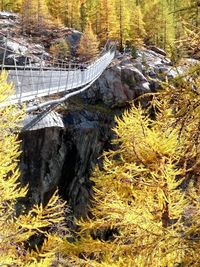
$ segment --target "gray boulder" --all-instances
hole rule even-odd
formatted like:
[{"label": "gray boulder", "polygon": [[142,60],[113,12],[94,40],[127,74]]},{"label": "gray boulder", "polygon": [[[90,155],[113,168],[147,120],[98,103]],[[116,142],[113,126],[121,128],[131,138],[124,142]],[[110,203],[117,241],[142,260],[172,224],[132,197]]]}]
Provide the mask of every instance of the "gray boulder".
[{"label": "gray boulder", "polygon": [[73,29],[69,29],[67,34],[65,38],[66,38],[67,42],[68,42],[71,49],[72,55],[75,55],[76,53],[77,48],[80,41],[80,39],[82,35],[82,33],[78,31]]},{"label": "gray boulder", "polygon": [[16,20],[17,19],[17,15],[14,13],[6,11],[0,11],[0,19],[5,19]]},{"label": "gray boulder", "polygon": [[111,67],[106,70],[90,89],[83,94],[83,98],[87,99],[87,101],[96,102],[102,101],[106,105],[110,107],[124,106],[129,101],[134,99],[138,96],[145,93],[150,91],[150,85],[148,81],[140,70],[133,65],[130,60],[127,59],[126,61],[115,60],[111,66]]},{"label": "gray boulder", "polygon": [[17,66],[18,65],[23,66],[30,63],[34,66],[40,66],[41,63],[44,67],[45,65],[45,61],[48,61],[50,57],[49,53],[46,52],[44,47],[41,45],[30,43],[26,40],[23,38],[12,38],[8,40],[5,36],[0,36],[0,64],[3,62],[5,50],[6,50],[6,52],[4,64],[7,65],[14,65],[16,61]]}]

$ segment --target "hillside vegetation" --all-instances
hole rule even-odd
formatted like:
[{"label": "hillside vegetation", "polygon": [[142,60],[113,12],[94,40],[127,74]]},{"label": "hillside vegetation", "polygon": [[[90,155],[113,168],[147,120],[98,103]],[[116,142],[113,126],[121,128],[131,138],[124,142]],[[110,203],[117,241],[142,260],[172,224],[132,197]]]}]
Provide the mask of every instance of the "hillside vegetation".
[{"label": "hillside vegetation", "polygon": [[[115,149],[104,153],[102,168],[96,167],[91,179],[94,183],[94,194],[88,217],[76,220],[77,230],[71,235],[64,222],[66,214],[66,204],[61,201],[56,191],[47,204],[41,203],[32,207],[27,207],[25,199],[28,188],[20,186],[20,171],[18,167],[18,159],[20,154],[18,137],[19,127],[25,113],[12,106],[0,109],[0,228],[0,266],[9,267],[119,267],[200,267],[199,249],[200,245],[200,114],[200,64],[197,63],[186,72],[169,81],[164,79],[158,92],[148,94],[145,107],[135,100],[120,118],[116,117],[115,138],[113,142]],[[106,40],[117,40],[119,49],[129,46],[133,48],[148,45],[155,45],[167,50],[174,61],[184,56],[199,58],[199,14],[200,2],[196,0],[145,0],[67,0],[1,0],[1,10],[9,10],[21,13],[22,33],[28,35],[40,34],[42,30],[65,26],[74,28],[84,31],[78,50],[79,58],[87,59],[97,54],[99,44],[105,44]],[[0,74],[0,104],[12,93],[12,85],[6,81],[6,72]],[[49,50],[59,58],[65,58],[70,48],[62,41],[58,41]]]},{"label": "hillside vegetation", "polygon": [[11,10],[20,12],[22,18],[23,30],[29,32],[36,31],[40,31],[46,27],[56,26],[65,26],[77,29],[83,31],[89,26],[86,25],[90,24],[94,33],[102,44],[109,39],[117,40],[121,50],[127,43],[135,46],[141,46],[145,44],[150,45],[156,45],[168,51],[171,55],[175,56],[186,53],[185,48],[192,54],[197,54],[199,57],[199,47],[193,47],[192,42],[188,42],[188,35],[192,38],[199,33],[199,25],[200,21],[199,16],[200,2],[197,0],[143,0],[75,0],[13,0],[2,0],[0,6],[1,10]]}]

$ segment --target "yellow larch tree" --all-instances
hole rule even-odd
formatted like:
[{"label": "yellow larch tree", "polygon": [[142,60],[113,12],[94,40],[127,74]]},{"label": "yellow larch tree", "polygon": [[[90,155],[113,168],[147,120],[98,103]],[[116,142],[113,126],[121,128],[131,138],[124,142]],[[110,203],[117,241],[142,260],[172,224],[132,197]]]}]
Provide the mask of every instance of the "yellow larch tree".
[{"label": "yellow larch tree", "polygon": [[130,34],[129,40],[131,41],[132,45],[136,47],[140,47],[144,45],[144,40],[146,35],[145,24],[143,20],[143,17],[140,6],[134,6],[134,7],[131,12],[130,17],[130,31],[129,36]]},{"label": "yellow larch tree", "polygon": [[117,16],[115,8],[115,0],[101,0],[100,3],[100,15],[99,26],[100,24],[98,35],[102,43],[104,43],[109,39],[113,40],[114,39],[115,39],[118,32],[117,21]]},{"label": "yellow larch tree", "polygon": [[[39,204],[34,206],[27,212],[27,207],[23,207],[18,200],[25,198],[28,188],[20,186],[20,173],[18,165],[19,164],[20,146],[20,142],[18,138],[19,127],[24,116],[24,110],[20,110],[17,106],[11,106],[3,107],[3,103],[12,93],[12,85],[7,83],[6,79],[7,79],[5,72],[0,75],[0,116],[1,120],[0,127],[0,227],[1,231],[0,236],[0,266],[6,266],[29,267],[50,266],[57,261],[56,251],[57,247],[57,243],[60,239],[56,233],[48,234],[46,230],[59,224],[61,227],[64,219],[64,203],[60,202],[57,193],[54,194],[46,206]],[[33,251],[25,249],[25,244],[29,246],[29,239],[40,234],[41,235],[42,233],[46,240],[40,249],[35,247]]]},{"label": "yellow larch tree", "polygon": [[121,51],[128,40],[129,42],[130,40],[130,33],[131,19],[134,21],[135,18],[131,18],[131,10],[132,10],[135,5],[134,5],[133,1],[123,0],[115,0],[115,5],[117,17],[117,23],[115,27],[117,28],[117,39],[119,42],[119,47]]},{"label": "yellow larch tree", "polygon": [[100,16],[101,10],[100,8],[101,4],[100,0],[84,0],[86,1],[82,1],[80,11],[81,26],[81,30],[84,31],[87,24],[89,22],[91,23],[93,30],[96,35],[100,32]]},{"label": "yellow larch tree", "polygon": [[65,0],[62,4],[62,9],[60,15],[61,20],[66,26],[71,28],[80,29],[80,12],[81,2],[82,4],[83,0],[78,0],[76,1],[70,0],[66,1]]},{"label": "yellow larch tree", "polygon": [[33,31],[38,32],[43,30],[47,27],[52,25],[52,21],[49,12],[46,1],[42,0],[23,0],[22,3],[21,13],[22,23],[22,27],[23,31],[30,33]]},{"label": "yellow larch tree", "polygon": [[175,27],[174,22],[173,7],[169,5],[169,1],[163,0],[151,0],[153,1],[147,0],[144,5],[143,9],[145,26],[146,34],[147,32],[146,39],[146,43],[149,44],[153,44],[167,50],[168,49],[172,46],[175,40]]},{"label": "yellow larch tree", "polygon": [[56,1],[54,0],[48,0],[47,3],[48,9],[54,21],[54,24],[61,27],[62,26],[64,25],[63,16],[64,16],[67,4],[66,1],[60,0]]},{"label": "yellow larch tree", "polygon": [[[100,267],[104,266],[123,267],[160,267],[191,266],[198,267],[200,263],[199,251],[200,245],[200,204],[199,200],[200,194],[200,138],[199,134],[200,126],[200,80],[199,76],[200,66],[193,68],[186,76],[177,78],[172,84],[166,83],[165,88],[161,93],[154,96],[150,106],[147,110],[133,105],[121,118],[117,118],[117,125],[114,130],[116,135],[114,143],[118,149],[104,153],[104,166],[102,171],[97,168],[92,179],[95,183],[95,193],[93,206],[87,220],[79,221],[80,231],[80,236],[75,244],[68,250],[70,245],[66,243],[66,254],[70,254],[77,266],[83,266]],[[151,119],[149,112],[154,113],[155,119]]]},{"label": "yellow larch tree", "polygon": [[70,53],[70,48],[68,42],[64,39],[58,39],[56,43],[52,44],[49,50],[51,54],[52,54],[54,58],[64,60],[69,56],[71,52]]},{"label": "yellow larch tree", "polygon": [[92,28],[90,23],[87,24],[85,31],[82,36],[80,40],[79,46],[77,52],[77,53],[81,60],[88,60],[96,56],[97,56],[98,52],[99,52],[98,47],[99,44],[96,36],[93,32]]},{"label": "yellow larch tree", "polygon": [[23,0],[1,0],[0,5],[0,10],[4,10],[9,11],[7,10],[11,11],[10,10],[12,11],[19,12],[21,7],[22,1]]}]

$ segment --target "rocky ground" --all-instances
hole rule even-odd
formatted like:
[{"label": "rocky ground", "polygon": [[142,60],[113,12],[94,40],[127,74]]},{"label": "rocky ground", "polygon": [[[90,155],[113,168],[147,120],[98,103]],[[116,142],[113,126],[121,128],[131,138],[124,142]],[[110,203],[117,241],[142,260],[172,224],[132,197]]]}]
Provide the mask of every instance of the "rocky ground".
[{"label": "rocky ground", "polygon": [[[72,56],[67,60],[73,60],[77,46],[81,37],[82,33],[74,29],[66,28],[67,27],[46,29],[44,33],[39,35],[29,34],[23,33],[20,20],[20,16],[17,14],[9,12],[0,12],[0,62],[3,60],[3,51],[1,47],[3,48],[7,47],[8,51],[5,60],[5,64],[10,65],[14,65],[14,56],[18,65],[24,65],[25,63],[26,57],[28,57],[28,61],[34,66],[43,65],[43,66],[52,64],[52,55],[48,52],[51,45],[55,43],[62,38],[68,42],[71,49]],[[10,37],[8,42],[4,36]]]}]

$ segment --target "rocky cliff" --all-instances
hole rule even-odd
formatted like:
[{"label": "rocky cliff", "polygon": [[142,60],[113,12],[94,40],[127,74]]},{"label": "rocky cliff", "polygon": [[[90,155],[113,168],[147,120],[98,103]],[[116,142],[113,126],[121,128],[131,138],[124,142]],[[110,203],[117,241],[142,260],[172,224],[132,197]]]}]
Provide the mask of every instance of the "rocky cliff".
[{"label": "rocky cliff", "polygon": [[[87,206],[91,193],[92,188],[89,179],[92,170],[98,161],[100,162],[99,156],[102,154],[103,150],[109,148],[112,135],[111,129],[114,124],[113,115],[103,111],[93,110],[89,107],[83,105],[80,110],[67,110],[62,117],[63,126],[57,121],[53,121],[54,125],[48,127],[49,121],[56,115],[52,112],[46,116],[50,118],[38,124],[38,130],[36,125],[31,128],[25,130],[21,133],[23,154],[21,159],[22,181],[24,184],[29,183],[29,194],[28,198],[30,204],[41,201],[45,202],[58,185],[62,197],[67,200],[76,216],[83,216],[87,210]],[[43,124],[43,128],[39,127]],[[34,117],[38,117],[36,114]]]}]

